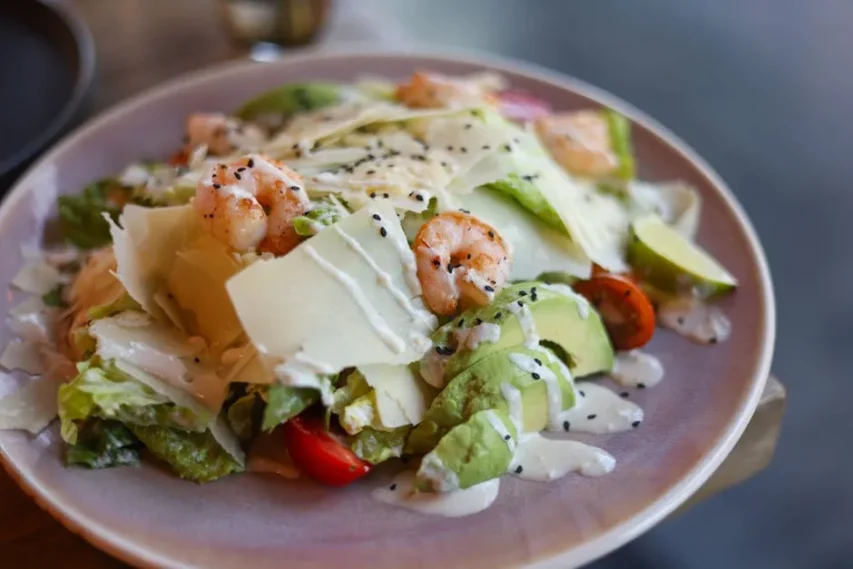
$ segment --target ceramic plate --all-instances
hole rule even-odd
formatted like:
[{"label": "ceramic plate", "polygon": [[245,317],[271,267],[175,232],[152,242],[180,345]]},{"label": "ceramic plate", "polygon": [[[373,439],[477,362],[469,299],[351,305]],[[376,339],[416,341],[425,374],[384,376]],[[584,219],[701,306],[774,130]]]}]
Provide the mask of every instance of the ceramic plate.
[{"label": "ceramic plate", "polygon": [[[384,482],[384,471],[345,489],[329,489],[304,481],[293,482],[257,475],[242,475],[199,487],[151,466],[99,471],[63,468],[60,442],[56,428],[34,438],[18,432],[0,432],[0,449],[7,469],[36,500],[69,527],[99,547],[136,565],[182,567],[366,567],[374,569],[409,567],[568,567],[588,562],[648,530],[699,488],[731,450],[753,413],[770,367],[774,329],[772,289],[763,253],[748,220],[722,181],[684,144],[648,117],[613,97],[580,82],[527,65],[461,55],[314,52],[271,63],[235,62],[185,77],[126,102],[70,136],[34,166],[9,195],[0,212],[0,282],[8,284],[21,263],[20,244],[38,237],[53,214],[56,195],[76,192],[93,179],[118,172],[124,165],[141,157],[166,157],[181,139],[185,116],[194,111],[232,110],[250,96],[283,82],[316,79],[350,80],[364,74],[402,77],[419,68],[459,75],[488,69],[504,73],[514,86],[548,100],[559,111],[606,104],[633,118],[640,175],[648,180],[682,179],[698,188],[704,203],[698,240],[737,277],[742,286],[719,304],[734,323],[730,340],[715,346],[695,345],[667,331],[658,331],[649,349],[663,361],[668,375],[659,386],[639,392],[635,400],[645,409],[644,426],[627,433],[598,436],[594,442],[617,457],[616,471],[599,479],[569,476],[555,483],[535,483],[505,477],[495,506],[472,517],[450,519],[431,517],[377,503],[369,492]],[[0,309],[7,312],[15,299],[4,294]],[[0,333],[0,346],[11,338],[5,326]]]}]

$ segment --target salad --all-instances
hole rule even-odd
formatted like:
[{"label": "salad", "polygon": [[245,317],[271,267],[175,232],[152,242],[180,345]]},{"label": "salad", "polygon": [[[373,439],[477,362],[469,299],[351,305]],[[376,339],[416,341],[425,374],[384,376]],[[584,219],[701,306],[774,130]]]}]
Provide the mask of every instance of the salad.
[{"label": "salad", "polygon": [[611,109],[558,111],[489,73],[458,78],[420,71],[399,84],[382,80],[288,84],[259,95],[229,115],[203,112],[188,117],[183,145],[166,161],[143,160],[58,201],[64,244],[23,249],[24,266],[11,285],[24,300],[10,311],[9,324],[17,337],[4,349],[0,364],[19,379],[20,388],[0,398],[0,428],[40,432],[58,417],[68,468],[130,467],[151,459],[186,480],[202,483],[245,472],[263,472],[339,486],[366,479],[377,464],[397,459],[403,470],[392,483],[372,490],[377,500],[430,513],[454,516],[477,512],[494,501],[503,474],[544,482],[570,474],[601,477],[616,466],[608,451],[574,439],[575,433],[607,434],[641,427],[644,411],[631,400],[635,389],[651,388],[665,377],[661,362],[643,349],[661,326],[711,345],[728,337],[730,322],[708,301],[735,290],[737,280],[692,241],[700,218],[700,196],[683,182],[643,182],[637,175],[629,121]]}]

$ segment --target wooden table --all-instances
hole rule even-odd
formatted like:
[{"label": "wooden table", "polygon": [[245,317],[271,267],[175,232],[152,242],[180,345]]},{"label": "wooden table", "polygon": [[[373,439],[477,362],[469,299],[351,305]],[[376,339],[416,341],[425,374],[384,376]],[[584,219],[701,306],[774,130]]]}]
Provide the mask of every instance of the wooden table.
[{"label": "wooden table", "polygon": [[[92,112],[97,112],[141,90],[186,72],[225,59],[244,56],[244,51],[230,44],[222,29],[215,2],[207,0],[114,0],[76,0],[69,3],[77,8],[88,23],[96,42],[98,61],[98,81],[92,104]],[[4,472],[0,474],[0,566],[12,568],[44,567],[59,568],[95,568],[124,567],[122,563],[100,552],[67,530],[42,510],[15,485]],[[768,465],[775,449],[785,405],[785,388],[771,376],[755,415],[737,446],[716,473],[682,509],[719,491],[747,479]],[[354,29],[353,21],[337,22],[333,21],[326,38],[373,39],[370,29]],[[357,37],[363,30],[366,37]]]}]

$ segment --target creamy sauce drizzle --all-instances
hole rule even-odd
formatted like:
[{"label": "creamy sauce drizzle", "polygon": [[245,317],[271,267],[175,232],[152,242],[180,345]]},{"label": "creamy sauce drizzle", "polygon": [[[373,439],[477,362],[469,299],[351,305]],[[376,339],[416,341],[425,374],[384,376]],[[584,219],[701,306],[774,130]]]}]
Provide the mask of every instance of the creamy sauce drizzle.
[{"label": "creamy sauce drizzle", "polygon": [[366,262],[377,275],[377,281],[380,285],[388,290],[400,307],[404,309],[415,322],[419,320],[431,327],[437,320],[431,313],[418,309],[405,294],[394,285],[390,274],[383,270],[367,252],[358,241],[341,229],[336,224],[331,227],[347,244],[350,248]]},{"label": "creamy sauce drizzle", "polygon": [[440,492],[452,492],[460,489],[459,479],[456,473],[450,469],[446,467],[437,453],[433,451],[424,456],[421,462],[419,472],[425,479],[430,480],[435,491]]},{"label": "creamy sauce drizzle", "polygon": [[485,414],[487,420],[493,428],[500,436],[507,446],[511,453],[514,453],[516,448],[516,441],[504,423],[494,410],[488,410]]},{"label": "creamy sauce drizzle", "polygon": [[524,346],[530,349],[534,349],[538,347],[540,339],[532,314],[528,305],[522,301],[511,302],[507,307],[507,310],[516,316],[525,338]]},{"label": "creamy sauce drizzle", "polygon": [[540,380],[545,381],[548,401],[548,405],[549,425],[555,428],[559,423],[559,419],[563,404],[563,399],[562,392],[558,383],[559,380],[555,373],[548,367],[543,365],[542,361],[525,354],[519,353],[513,353],[509,355],[510,361],[518,368],[533,375],[534,380]]},{"label": "creamy sauce drizzle", "polygon": [[329,407],[333,402],[332,388],[330,381],[322,376],[337,373],[338,370],[327,364],[313,359],[300,351],[294,354],[285,362],[275,366],[274,371],[277,378],[287,385],[298,387],[304,387],[316,389],[320,392],[323,404]]},{"label": "creamy sauce drizzle", "polygon": [[578,396],[574,407],[561,413],[559,419],[559,429],[565,431],[583,432],[597,434],[611,433],[629,430],[638,426],[642,422],[644,415],[642,409],[634,403],[624,399],[610,390],[592,381],[576,382]]},{"label": "creamy sauce drizzle", "polygon": [[[526,434],[522,437],[509,470],[513,475],[523,479],[538,481],[551,481],[562,477],[571,472],[577,472],[583,476],[596,477],[604,475],[612,471],[615,466],[615,460],[613,456],[601,449],[577,441],[548,439],[540,434]],[[520,473],[516,471],[520,465],[522,469]]]},{"label": "creamy sauce drizzle", "polygon": [[658,384],[663,378],[665,374],[663,366],[657,357],[639,350],[626,351],[617,354],[609,376],[624,387],[651,387]]},{"label": "creamy sauce drizzle", "polygon": [[385,320],[371,304],[365,296],[357,282],[344,272],[338,269],[317,253],[315,249],[306,243],[300,248],[328,274],[340,282],[347,290],[363,313],[374,330],[391,350],[397,353],[402,353],[406,347],[406,343],[393,331]]},{"label": "creamy sauce drizzle", "polygon": [[457,490],[450,492],[427,493],[423,492],[415,493],[413,489],[414,471],[404,471],[397,475],[393,480],[392,484],[375,489],[372,493],[373,498],[384,503],[404,508],[426,514],[438,515],[446,517],[458,517],[471,515],[486,509],[495,501],[499,490],[499,479],[493,479],[463,490]]},{"label": "creamy sauce drizzle", "polygon": [[550,291],[570,298],[574,300],[576,304],[578,315],[583,319],[588,318],[590,311],[590,305],[587,299],[573,290],[570,286],[557,283],[555,284],[543,284],[538,286]]},{"label": "creamy sauce drizzle", "polygon": [[[399,239],[397,235],[391,234],[394,232],[389,232],[389,237],[399,254],[404,271],[404,277],[412,295],[419,296],[423,293],[420,282],[417,276],[416,264],[414,255],[405,239]],[[370,212],[372,221],[375,227],[380,230],[385,227],[381,215],[372,210],[367,210]],[[375,216],[380,216],[377,220]]]},{"label": "creamy sauce drizzle", "polygon": [[671,329],[683,336],[700,343],[717,343],[726,340],[731,332],[731,322],[718,308],[707,305],[695,299],[683,298],[678,298],[661,304],[658,313],[658,323],[663,327]]}]

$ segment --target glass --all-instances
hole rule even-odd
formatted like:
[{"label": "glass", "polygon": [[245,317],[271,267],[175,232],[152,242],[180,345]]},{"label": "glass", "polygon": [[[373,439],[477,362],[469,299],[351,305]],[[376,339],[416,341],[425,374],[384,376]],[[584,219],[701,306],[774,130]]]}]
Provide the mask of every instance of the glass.
[{"label": "glass", "polygon": [[236,42],[246,45],[263,44],[273,44],[289,46],[305,45],[314,41],[326,22],[331,5],[331,0],[219,0],[223,19],[229,33]]}]

